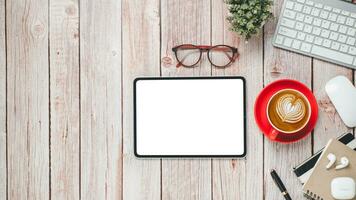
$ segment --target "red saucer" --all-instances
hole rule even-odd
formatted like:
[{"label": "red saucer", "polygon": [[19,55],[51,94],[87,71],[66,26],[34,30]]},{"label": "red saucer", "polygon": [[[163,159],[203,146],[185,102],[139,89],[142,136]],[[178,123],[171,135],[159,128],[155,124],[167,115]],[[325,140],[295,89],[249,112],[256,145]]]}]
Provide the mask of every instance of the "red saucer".
[{"label": "red saucer", "polygon": [[[257,98],[255,102],[254,111],[255,120],[261,130],[270,140],[283,143],[291,143],[300,140],[310,134],[314,128],[316,124],[318,116],[318,106],[315,97],[310,89],[306,86],[298,81],[294,80],[286,79],[281,79],[283,80],[278,80],[271,83],[264,88],[260,93]],[[311,113],[310,120],[307,126],[298,132],[291,134],[279,133],[277,137],[270,134],[274,128],[270,125],[268,120],[266,110],[268,102],[272,95],[279,91],[283,89],[294,89],[304,94],[309,101],[311,108]]]}]

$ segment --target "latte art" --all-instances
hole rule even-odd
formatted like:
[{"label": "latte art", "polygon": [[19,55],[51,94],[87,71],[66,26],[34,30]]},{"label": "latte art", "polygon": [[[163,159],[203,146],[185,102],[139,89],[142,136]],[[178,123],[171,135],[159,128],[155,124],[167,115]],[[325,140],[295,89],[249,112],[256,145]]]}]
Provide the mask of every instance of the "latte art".
[{"label": "latte art", "polygon": [[290,123],[294,124],[299,122],[305,117],[306,113],[306,107],[302,99],[296,97],[295,95],[291,94],[285,94],[279,98],[277,102],[276,109],[276,111],[279,117],[282,121],[283,122]]}]

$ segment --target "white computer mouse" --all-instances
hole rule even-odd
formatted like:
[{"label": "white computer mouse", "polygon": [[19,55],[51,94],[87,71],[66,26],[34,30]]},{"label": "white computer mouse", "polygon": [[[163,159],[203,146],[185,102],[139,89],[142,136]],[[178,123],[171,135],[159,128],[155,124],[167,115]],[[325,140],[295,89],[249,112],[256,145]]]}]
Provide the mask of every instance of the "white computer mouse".
[{"label": "white computer mouse", "polygon": [[326,92],[331,100],[344,123],[349,127],[355,127],[356,125],[356,89],[352,83],[344,76],[338,76],[328,81],[325,87]]}]

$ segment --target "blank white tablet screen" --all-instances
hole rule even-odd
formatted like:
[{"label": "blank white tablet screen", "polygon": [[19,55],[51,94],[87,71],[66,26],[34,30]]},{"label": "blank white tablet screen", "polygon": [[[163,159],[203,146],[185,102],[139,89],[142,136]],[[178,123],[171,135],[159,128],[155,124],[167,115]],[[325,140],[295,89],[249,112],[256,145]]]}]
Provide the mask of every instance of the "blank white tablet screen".
[{"label": "blank white tablet screen", "polygon": [[136,152],[137,156],[242,156],[245,154],[244,99],[244,82],[242,78],[219,78],[211,79],[207,78],[199,79],[192,78],[174,79],[146,79],[144,78],[135,80],[135,94],[136,98],[135,107],[135,131]]}]

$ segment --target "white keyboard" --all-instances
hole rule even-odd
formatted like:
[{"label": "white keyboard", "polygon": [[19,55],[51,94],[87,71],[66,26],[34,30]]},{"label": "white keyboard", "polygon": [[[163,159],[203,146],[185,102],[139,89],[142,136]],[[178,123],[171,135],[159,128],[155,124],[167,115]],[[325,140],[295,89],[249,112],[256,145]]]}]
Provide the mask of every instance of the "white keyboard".
[{"label": "white keyboard", "polygon": [[273,40],[273,45],[285,49],[331,62],[341,65],[356,69],[356,5],[339,0],[285,0],[281,14]]}]

